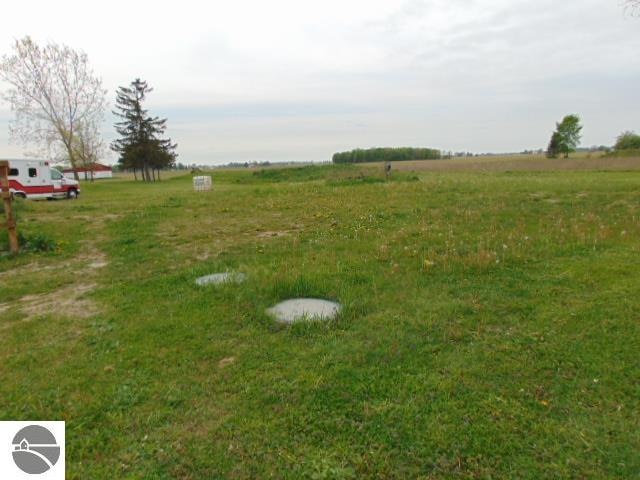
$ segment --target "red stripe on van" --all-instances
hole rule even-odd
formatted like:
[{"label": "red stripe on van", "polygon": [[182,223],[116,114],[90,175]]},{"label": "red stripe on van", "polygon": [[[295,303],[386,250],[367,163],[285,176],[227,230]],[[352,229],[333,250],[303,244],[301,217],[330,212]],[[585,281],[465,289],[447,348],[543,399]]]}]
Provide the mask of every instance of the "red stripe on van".
[{"label": "red stripe on van", "polygon": [[52,185],[34,186],[23,185],[19,182],[15,180],[9,180],[9,185],[12,189],[26,193],[27,195],[32,194],[36,194],[53,193],[54,189]]}]

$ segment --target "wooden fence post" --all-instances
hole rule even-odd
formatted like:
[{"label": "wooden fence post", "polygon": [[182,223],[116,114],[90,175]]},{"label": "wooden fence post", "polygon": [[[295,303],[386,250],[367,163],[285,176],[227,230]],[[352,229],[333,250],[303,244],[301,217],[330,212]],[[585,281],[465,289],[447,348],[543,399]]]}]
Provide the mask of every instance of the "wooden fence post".
[{"label": "wooden fence post", "polygon": [[15,220],[12,208],[12,196],[10,190],[8,177],[9,175],[9,165],[7,161],[0,161],[0,197],[3,201],[6,218],[6,223],[0,225],[5,227],[8,231],[10,250],[12,254],[17,254],[19,250],[19,246]]}]

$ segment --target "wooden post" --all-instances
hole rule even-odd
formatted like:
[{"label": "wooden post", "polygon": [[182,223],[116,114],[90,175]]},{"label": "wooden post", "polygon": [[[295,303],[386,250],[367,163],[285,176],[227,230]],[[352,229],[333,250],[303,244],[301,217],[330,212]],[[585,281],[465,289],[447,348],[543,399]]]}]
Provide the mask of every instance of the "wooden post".
[{"label": "wooden post", "polygon": [[9,165],[7,161],[0,161],[0,197],[3,200],[6,217],[6,223],[0,225],[5,227],[8,231],[10,250],[12,254],[17,254],[19,250],[19,246],[15,220],[12,208],[12,196],[10,191],[8,178],[9,174]]}]

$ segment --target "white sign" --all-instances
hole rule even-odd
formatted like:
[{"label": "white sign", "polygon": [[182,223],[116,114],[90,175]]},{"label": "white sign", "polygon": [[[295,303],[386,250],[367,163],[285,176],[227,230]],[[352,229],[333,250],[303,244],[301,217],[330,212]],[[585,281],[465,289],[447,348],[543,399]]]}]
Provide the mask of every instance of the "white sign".
[{"label": "white sign", "polygon": [[194,191],[207,191],[212,189],[212,183],[211,176],[194,176],[193,179]]},{"label": "white sign", "polygon": [[65,480],[65,422],[61,421],[0,421],[0,477],[4,480]]}]

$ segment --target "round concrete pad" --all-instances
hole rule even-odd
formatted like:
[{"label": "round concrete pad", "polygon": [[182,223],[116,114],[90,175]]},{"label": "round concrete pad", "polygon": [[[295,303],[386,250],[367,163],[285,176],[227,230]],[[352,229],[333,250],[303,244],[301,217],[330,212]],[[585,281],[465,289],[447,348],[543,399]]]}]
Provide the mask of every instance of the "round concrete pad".
[{"label": "round concrete pad", "polygon": [[297,321],[306,319],[311,320],[330,320],[335,318],[339,313],[341,309],[340,304],[325,300],[319,299],[308,299],[302,298],[300,299],[292,299],[282,302],[267,310],[267,313],[275,317],[279,322],[291,324]]},{"label": "round concrete pad", "polygon": [[246,275],[242,273],[232,272],[227,272],[223,273],[218,273],[205,276],[196,279],[196,284],[200,286],[212,285],[216,285],[226,283],[241,283],[246,279]]}]

